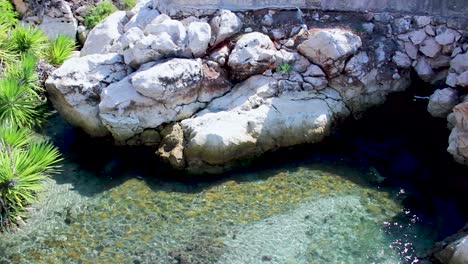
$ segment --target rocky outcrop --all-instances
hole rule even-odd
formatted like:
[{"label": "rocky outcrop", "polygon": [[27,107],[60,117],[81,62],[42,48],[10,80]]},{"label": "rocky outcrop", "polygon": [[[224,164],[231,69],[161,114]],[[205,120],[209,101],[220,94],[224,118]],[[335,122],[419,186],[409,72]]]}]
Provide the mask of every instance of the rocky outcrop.
[{"label": "rocky outcrop", "polygon": [[450,124],[453,128],[449,137],[449,143],[448,152],[452,154],[457,162],[468,165],[468,96],[465,97],[464,101],[453,108],[453,113],[449,115],[448,119]]},{"label": "rocky outcrop", "polygon": [[228,64],[235,78],[241,79],[241,80],[253,75],[262,73],[268,69],[275,68],[276,57],[275,59],[276,48],[269,37],[261,33],[255,32],[243,35],[237,42],[229,57]]},{"label": "rocky outcrop", "polygon": [[438,89],[431,95],[427,109],[432,116],[437,117],[446,118],[449,113],[451,112],[455,105],[459,103],[458,93],[455,89],[449,88],[443,89]]},{"label": "rocky outcrop", "polygon": [[328,29],[324,30],[314,30],[306,41],[305,41],[298,46],[298,51],[314,63],[322,67],[327,74],[331,77],[337,76],[343,69],[345,65],[345,60],[357,51],[362,45],[361,39],[356,35],[350,32],[337,29]]},{"label": "rocky outcrop", "polygon": [[113,44],[123,33],[123,27],[128,21],[127,13],[123,11],[119,11],[112,14],[108,17],[105,20],[90,31],[86,41],[83,46],[81,52],[81,56],[93,54],[100,54],[110,52],[111,48]]},{"label": "rocky outcrop", "polygon": [[[192,16],[145,1],[128,13],[117,12],[95,28],[88,37],[81,57],[67,62],[50,77],[47,87],[58,110],[70,122],[95,136],[111,135],[118,144],[134,145],[139,144],[156,147],[159,156],[174,167],[198,173],[205,172],[215,173],[224,171],[244,160],[278,148],[321,141],[341,120],[351,115],[358,118],[370,107],[383,103],[389,93],[405,90],[410,85],[410,72],[413,68],[425,81],[443,84],[448,74],[457,74],[456,90],[461,88],[458,79],[464,80],[463,60],[457,57],[466,54],[461,31],[436,22],[430,17],[395,16],[388,14],[353,16],[349,18],[362,24],[361,31],[347,27],[323,28],[319,25],[332,18],[312,13],[297,12],[296,19],[300,24],[292,26],[281,20],[287,16],[271,12],[266,15],[234,13],[227,10],[199,10]],[[465,130],[462,106],[456,106],[452,116],[455,136],[451,136],[451,151],[461,163],[466,152],[463,143]],[[444,90],[432,97],[430,108],[435,115],[443,116],[449,113],[456,100],[446,94],[449,90]],[[337,23],[346,23],[346,18],[341,17]],[[79,78],[86,85],[80,86]]]},{"label": "rocky outcrop", "polygon": [[84,131],[93,136],[106,136],[109,132],[103,125],[99,115],[99,110],[98,106],[101,100],[101,91],[108,86],[121,80],[130,73],[128,66],[123,63],[123,56],[113,53],[101,55],[94,55],[78,58],[73,58],[67,61],[58,69],[50,75],[45,84],[50,99],[56,108],[68,122],[83,129]]},{"label": "rocky outcrop", "polygon": [[[304,143],[314,143],[323,139],[330,131],[335,122],[349,114],[348,110],[337,92],[329,88],[321,91],[303,91],[298,84],[289,86],[277,78],[257,75],[238,85],[228,94],[211,102],[206,108],[195,116],[181,122],[185,135],[186,142],[184,151],[188,165],[193,171],[203,171],[209,168],[208,172],[220,172],[231,166],[236,160],[259,154],[276,148]],[[289,90],[292,86],[296,89]]]},{"label": "rocky outcrop", "polygon": [[430,252],[431,257],[439,263],[446,264],[463,264],[468,262],[468,225],[467,225],[455,234],[447,238],[440,242],[436,243],[435,247]]}]

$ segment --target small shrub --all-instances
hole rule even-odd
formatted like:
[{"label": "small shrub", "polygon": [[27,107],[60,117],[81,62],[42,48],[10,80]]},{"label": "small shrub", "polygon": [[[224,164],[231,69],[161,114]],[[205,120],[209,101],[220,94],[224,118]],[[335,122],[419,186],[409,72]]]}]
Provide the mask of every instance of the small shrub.
[{"label": "small shrub", "polygon": [[278,69],[276,70],[282,71],[280,72],[286,73],[290,72],[292,70],[292,66],[290,64],[286,63],[281,63],[283,64],[278,65]]},{"label": "small shrub", "polygon": [[17,18],[18,16],[12,4],[7,0],[0,0],[0,24],[10,28],[17,24],[18,20]]},{"label": "small shrub", "polygon": [[15,225],[18,218],[24,218],[25,206],[36,201],[36,193],[41,189],[43,180],[50,174],[56,172],[58,168],[57,164],[61,159],[58,150],[48,142],[35,138],[33,134],[29,129],[21,128],[16,128],[11,126],[1,125],[0,128],[0,229],[7,230],[10,226]]},{"label": "small shrub", "polygon": [[48,62],[54,65],[59,65],[63,63],[66,59],[68,59],[75,48],[75,43],[74,39],[73,39],[68,36],[62,35],[60,35],[56,38],[50,43],[47,55]]},{"label": "small shrub", "polygon": [[108,1],[104,1],[89,9],[84,18],[84,23],[87,28],[90,29],[94,28],[95,26],[115,11],[118,9],[110,2]]},{"label": "small shrub", "polygon": [[12,52],[22,55],[27,54],[31,54],[39,58],[43,55],[47,47],[48,39],[46,35],[40,29],[28,26],[19,25],[13,29],[10,34],[10,40]]},{"label": "small shrub", "polygon": [[136,4],[136,0],[122,0],[121,3],[122,8],[125,10],[129,10],[133,8]]}]

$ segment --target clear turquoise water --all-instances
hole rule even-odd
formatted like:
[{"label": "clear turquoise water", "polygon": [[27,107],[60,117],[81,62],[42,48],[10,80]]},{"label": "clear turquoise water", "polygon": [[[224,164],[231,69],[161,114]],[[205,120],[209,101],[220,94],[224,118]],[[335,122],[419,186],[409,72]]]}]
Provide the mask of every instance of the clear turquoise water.
[{"label": "clear turquoise water", "polygon": [[71,177],[85,177],[94,181],[75,182],[86,186],[89,192],[112,186],[105,191],[89,196],[84,196],[71,185],[49,181],[49,196],[44,196],[28,226],[18,233],[3,235],[0,248],[6,252],[2,262],[24,263],[240,263],[410,263],[432,246],[435,234],[420,224],[415,216],[400,203],[405,195],[398,191],[380,189],[367,184],[368,176],[346,166],[309,163],[304,165],[233,175],[227,179],[211,183],[183,184],[139,177],[130,174],[117,180],[101,180],[91,175],[81,175],[78,166],[66,165],[63,173]]},{"label": "clear turquoise water", "polygon": [[[41,202],[31,208],[31,217],[18,233],[0,234],[0,263],[166,263],[193,264],[197,263],[236,264],[275,263],[279,264],[326,263],[420,263],[434,243],[455,232],[466,223],[468,211],[463,201],[468,188],[466,168],[455,165],[445,150],[447,134],[444,123],[424,116],[425,110],[410,109],[401,102],[393,103],[395,109],[375,110],[371,112],[374,116],[352,124],[323,144],[296,148],[276,153],[257,160],[250,167],[213,179],[194,179],[168,169],[153,160],[151,153],[111,147],[82,136],[57,117],[51,120],[44,130],[61,149],[65,156],[62,173],[47,181],[46,192],[41,193]],[[419,123],[408,113],[416,113]]]}]

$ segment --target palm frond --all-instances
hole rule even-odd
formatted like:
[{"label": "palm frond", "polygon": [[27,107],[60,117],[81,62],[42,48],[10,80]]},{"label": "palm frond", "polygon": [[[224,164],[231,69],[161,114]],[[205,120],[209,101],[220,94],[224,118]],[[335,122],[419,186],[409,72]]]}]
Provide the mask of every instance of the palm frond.
[{"label": "palm frond", "polygon": [[13,125],[32,127],[39,124],[44,121],[45,117],[44,104],[36,92],[28,86],[19,84],[17,80],[13,79],[0,79],[0,122],[1,122]]},{"label": "palm frond", "polygon": [[63,35],[59,35],[51,42],[48,51],[47,58],[50,63],[54,65],[58,65],[63,64],[64,61],[69,58],[72,52],[76,47],[75,42],[76,41],[68,36]]},{"label": "palm frond", "polygon": [[27,54],[31,54],[39,58],[43,56],[45,51],[47,47],[48,39],[47,37],[40,29],[29,26],[17,25],[10,33],[11,48],[13,52],[23,55]]}]

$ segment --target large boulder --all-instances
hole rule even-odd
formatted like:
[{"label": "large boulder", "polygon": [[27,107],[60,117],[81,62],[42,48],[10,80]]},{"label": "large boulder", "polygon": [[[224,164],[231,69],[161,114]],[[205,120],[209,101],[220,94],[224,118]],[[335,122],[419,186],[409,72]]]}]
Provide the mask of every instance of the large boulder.
[{"label": "large boulder", "polygon": [[453,127],[452,131],[449,137],[449,143],[448,152],[454,156],[454,160],[462,164],[468,165],[468,97],[465,97],[464,101],[453,108],[453,114],[450,114],[448,118],[449,121]]},{"label": "large boulder", "polygon": [[168,104],[175,101],[181,104],[189,103],[196,101],[202,78],[202,61],[199,59],[195,60],[187,59],[172,59],[165,63],[158,64],[147,70],[136,73],[131,79],[132,84],[137,91],[145,96],[149,97],[164,104]]},{"label": "large boulder", "polygon": [[446,118],[448,114],[452,111],[453,107],[459,102],[458,94],[456,90],[451,88],[446,88],[444,89],[437,89],[431,96],[428,104],[427,109],[430,114],[435,117]]},{"label": "large boulder", "polygon": [[127,15],[125,11],[117,11],[106,18],[106,19],[91,30],[88,35],[85,43],[81,51],[81,56],[84,56],[92,54],[101,54],[106,53],[110,51],[111,47],[114,43],[124,32],[123,28],[128,21]]},{"label": "large boulder", "polygon": [[231,69],[234,78],[241,79],[245,79],[253,75],[261,73],[270,68],[274,68],[276,59],[275,55],[276,51],[275,45],[267,35],[256,32],[243,35],[237,42],[229,57],[228,65]]},{"label": "large boulder", "polygon": [[446,83],[451,86],[454,87],[458,86],[463,87],[468,87],[468,52],[467,52],[456,55],[450,63],[450,67],[449,72]]},{"label": "large boulder", "polygon": [[132,27],[124,34],[114,46],[116,50],[121,50],[124,55],[126,63],[134,68],[138,68],[142,64],[164,58],[178,57],[195,58],[203,56],[207,50],[211,36],[211,29],[208,23],[200,21],[193,21],[186,26],[180,21],[171,19],[168,15],[163,14],[157,16],[145,27],[143,31],[138,27]]},{"label": "large boulder", "polygon": [[77,21],[73,17],[69,18],[51,18],[45,15],[42,22],[39,26],[50,39],[54,39],[59,35],[65,35],[75,39],[77,34],[78,25]]},{"label": "large boulder", "polygon": [[59,113],[70,123],[81,128],[90,135],[98,137],[107,135],[108,131],[102,123],[98,115],[99,111],[98,106],[101,100],[100,95],[102,90],[110,84],[121,80],[130,73],[127,66],[123,61],[123,57],[118,54],[109,53],[109,54],[100,55],[96,54],[78,58],[73,58],[67,61],[50,75],[45,84],[51,101]]},{"label": "large boulder", "polygon": [[346,59],[355,53],[361,47],[362,43],[360,37],[348,31],[337,29],[318,29],[311,32],[307,40],[302,43],[298,46],[298,51],[314,63],[322,67],[329,76],[337,76],[344,68]]},{"label": "large boulder", "polygon": [[226,75],[217,71],[216,67],[205,64],[199,59],[174,59],[158,64],[143,65],[139,71],[118,82],[114,83],[103,89],[99,106],[99,115],[104,125],[119,143],[124,143],[148,129],[158,129],[162,124],[178,121],[190,117],[214,98],[222,95],[230,90],[231,84],[225,79]]},{"label": "large boulder", "polygon": [[155,7],[155,2],[152,0],[144,0],[142,1],[138,1],[134,8],[132,8],[130,12],[131,12],[132,16],[128,22],[124,27],[125,32],[133,28],[137,27],[143,31],[147,25],[155,18],[160,15],[159,11]]},{"label": "large boulder", "polygon": [[214,34],[210,42],[211,46],[215,46],[230,37],[238,33],[242,28],[243,24],[239,17],[238,17],[232,12],[228,10],[221,10],[219,15],[213,17],[210,23],[212,31]]},{"label": "large boulder", "polygon": [[272,149],[304,143],[313,143],[322,140],[330,131],[332,126],[337,119],[350,114],[335,91],[327,89],[320,93],[309,91],[285,92],[278,96],[279,90],[278,80],[272,77],[260,76],[253,76],[235,87],[230,93],[211,102],[206,109],[200,112],[194,117],[183,120],[181,124],[184,131],[186,141],[184,150],[185,158],[189,170],[193,172],[218,172],[230,167],[238,159],[256,155]]},{"label": "large boulder", "polygon": [[371,57],[365,52],[360,52],[354,56],[347,62],[343,73],[329,81],[329,86],[339,92],[346,105],[355,117],[359,117],[370,107],[384,103],[388,94],[405,90],[411,84],[409,70],[401,70],[397,73],[385,69],[391,65],[383,65],[379,68],[375,64],[380,63],[377,61],[373,61]]},{"label": "large boulder", "polygon": [[195,58],[204,55],[208,47],[211,37],[211,28],[208,23],[204,22],[198,22],[196,21],[189,24],[187,28],[188,41],[187,48],[189,53]]}]

